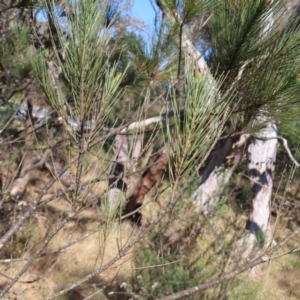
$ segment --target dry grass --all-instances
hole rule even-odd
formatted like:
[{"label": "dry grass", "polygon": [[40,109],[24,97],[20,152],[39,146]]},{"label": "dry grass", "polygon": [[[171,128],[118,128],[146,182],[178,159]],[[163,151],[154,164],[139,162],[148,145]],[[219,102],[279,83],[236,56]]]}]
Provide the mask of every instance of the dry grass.
[{"label": "dry grass", "polygon": [[[27,272],[21,278],[22,282],[39,278],[36,282],[29,284],[16,283],[11,291],[11,300],[19,291],[25,299],[40,299],[64,288],[92,272],[110,260],[130,241],[136,230],[131,224],[124,222],[120,224],[116,222],[106,222],[100,206],[87,209],[70,221],[56,235],[43,252],[49,252],[65,246],[81,237],[88,232],[98,230],[96,233],[58,253],[37,259]],[[49,203],[37,212],[17,233],[1,254],[1,259],[19,257],[25,258],[32,256],[47,235],[63,218],[70,210],[70,204],[63,198]],[[107,284],[119,282],[131,276],[131,252],[109,269],[95,277],[86,284],[62,299],[81,299],[95,291],[95,287],[104,288]],[[35,198],[51,176],[44,170],[36,169],[30,173],[30,181],[24,196],[29,204]],[[0,264],[0,271],[11,277],[15,276],[27,262],[25,261],[6,264]],[[99,164],[93,166],[93,161],[89,161],[91,171],[85,174],[83,181],[88,180],[99,174]],[[102,195],[107,186],[106,182],[100,182],[92,186],[92,192],[98,196]],[[56,183],[43,198],[47,198],[61,190],[61,183]],[[8,225],[2,228],[3,232],[11,225],[22,212],[16,211],[9,219]],[[4,286],[9,280],[0,276],[0,285]]]},{"label": "dry grass", "polygon": [[[96,206],[84,211],[71,221],[57,234],[44,251],[49,252],[76,240],[88,232],[99,229],[98,232],[62,251],[36,260],[27,273],[22,276],[21,280],[41,279],[31,284],[25,284],[17,283],[10,292],[10,299],[16,299],[18,293],[22,293],[25,299],[40,299],[64,288],[95,270],[113,258],[124,245],[129,242],[136,233],[136,228],[129,223],[106,222],[102,207]],[[216,216],[204,217],[198,213],[188,197],[183,197],[178,205],[163,221],[159,227],[161,244],[154,255],[172,255],[172,251],[177,251],[186,257],[185,262],[190,270],[195,270],[199,263],[204,266],[206,274],[219,274],[231,270],[235,265],[237,260],[228,253],[229,249],[234,249],[235,242],[243,232],[247,216],[246,212],[239,214],[226,204],[218,208]],[[238,280],[228,283],[224,289],[227,299],[260,299],[264,300],[287,299],[293,300],[300,299],[300,278],[299,255],[295,254],[278,259],[264,266],[259,276],[255,279],[249,279],[248,273],[240,276]],[[20,257],[31,257],[45,237],[70,209],[70,204],[63,198],[50,203],[40,210],[21,229],[1,254],[1,258]],[[133,250],[111,268],[93,278],[87,283],[60,299],[82,299],[99,289],[112,290],[118,290],[122,281],[131,282],[135,266],[133,254],[137,252]],[[158,190],[154,189],[146,197],[144,203],[150,202],[142,208],[143,227],[154,220],[169,200],[172,192],[171,188],[167,188],[164,193],[158,196]],[[30,183],[27,188],[25,195],[27,202],[31,202],[51,177],[45,170],[35,169],[30,176]],[[90,167],[81,181],[85,181],[102,175],[108,170],[105,166],[97,164],[97,158],[92,154],[85,163]],[[0,271],[12,277],[27,263],[23,261],[7,264],[0,264]],[[288,223],[280,219],[276,232],[276,239],[280,239],[286,236]],[[91,191],[98,196],[102,196],[108,184],[103,181],[91,186]],[[134,249],[142,253],[152,245],[152,234]],[[44,197],[46,198],[61,190],[61,185],[57,182]],[[210,290],[205,292],[203,299],[212,299],[216,290]],[[10,222],[18,217],[19,212],[10,213]],[[4,286],[9,281],[0,276],[0,286]],[[121,299],[121,293],[113,299]],[[167,187],[167,182],[163,182],[162,186]],[[99,299],[108,299],[103,295]],[[213,273],[217,267],[219,272]],[[164,273],[164,267],[159,270]],[[295,247],[298,241],[294,241]]]},{"label": "dry grass", "polygon": [[[42,296],[50,295],[87,275],[106,263],[116,255],[118,254],[119,249],[128,243],[134,234],[134,228],[128,223],[119,224],[115,223],[109,227],[101,226],[98,232],[73,245],[67,249],[57,254],[51,255],[38,259],[24,276],[20,279],[25,281],[40,277],[49,272],[46,277],[32,284],[26,285],[18,283],[14,287],[14,289],[21,290],[27,289],[24,293],[25,299],[41,299]],[[79,238],[85,233],[99,228],[100,224],[99,216],[96,211],[89,210],[79,215],[77,219],[69,223],[57,234],[44,251],[49,252],[65,245]],[[23,245],[23,252],[20,257],[31,257],[48,230],[50,224],[49,218],[45,218],[41,216],[30,222],[25,226],[21,233],[28,238],[23,244],[19,244],[20,249]],[[93,291],[93,284],[99,284],[103,286],[115,279],[122,278],[129,278],[131,266],[131,255],[130,253],[111,268],[102,273],[91,280],[83,287],[87,291]],[[1,271],[12,277],[25,265],[25,261],[8,264],[1,264]],[[55,205],[56,213],[52,213],[51,219],[59,218],[60,212],[64,211],[66,205],[64,201],[56,201]],[[0,283],[4,285],[4,281]]]}]

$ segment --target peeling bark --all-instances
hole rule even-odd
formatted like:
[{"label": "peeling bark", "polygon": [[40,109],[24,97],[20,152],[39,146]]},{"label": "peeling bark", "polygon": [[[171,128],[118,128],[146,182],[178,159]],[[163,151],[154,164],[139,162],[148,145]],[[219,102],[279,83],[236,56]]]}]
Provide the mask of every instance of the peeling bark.
[{"label": "peeling bark", "polygon": [[[141,206],[146,194],[149,192],[156,183],[162,176],[166,169],[168,162],[168,157],[167,150],[164,146],[158,153],[154,161],[148,169],[144,172],[142,176],[133,189],[129,197],[124,209],[124,213],[125,215],[137,209]],[[138,221],[140,214],[136,214],[130,217],[134,221]]]}]

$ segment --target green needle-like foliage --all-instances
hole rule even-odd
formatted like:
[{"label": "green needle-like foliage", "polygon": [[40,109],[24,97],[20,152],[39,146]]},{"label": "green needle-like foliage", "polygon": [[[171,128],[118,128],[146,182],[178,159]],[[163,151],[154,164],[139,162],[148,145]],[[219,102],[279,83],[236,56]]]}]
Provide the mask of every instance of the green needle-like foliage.
[{"label": "green needle-like foliage", "polygon": [[32,48],[30,45],[30,36],[28,28],[16,23],[12,22],[11,23],[8,29],[9,33],[5,43],[0,44],[0,64],[4,71],[9,69],[10,76],[15,76],[19,78],[30,77],[30,73],[32,69],[29,58],[26,55],[32,52]]},{"label": "green needle-like foliage", "polygon": [[[1,283],[0,299],[12,288],[18,290],[20,284],[37,281],[32,288],[24,288],[22,297],[51,299],[67,295],[70,299],[78,295],[86,298],[97,297],[95,292],[119,295],[114,289],[114,282],[131,280],[129,268],[136,268],[138,284],[122,285],[120,296],[144,299],[158,298],[207,281],[206,288],[220,282],[217,288],[201,294],[198,286],[192,290],[200,292],[195,297],[183,291],[182,297],[213,299],[220,297],[235,297],[233,277],[250,267],[238,269],[243,263],[235,251],[236,241],[244,230],[244,216],[233,220],[232,216],[242,212],[240,207],[249,207],[251,193],[244,180],[248,180],[264,192],[265,201],[271,194],[271,186],[278,187],[278,181],[262,177],[273,172],[263,156],[255,158],[256,167],[246,175],[237,165],[250,152],[255,153],[247,143],[255,143],[262,135],[247,138],[249,131],[255,133],[269,121],[277,124],[282,136],[288,138],[292,154],[297,153],[299,137],[298,123],[300,86],[300,35],[298,14],[288,10],[284,0],[157,0],[156,30],[145,39],[136,30],[140,23],[120,9],[127,0],[83,0],[69,1],[43,0],[38,4],[33,0],[9,1],[6,13],[2,9],[0,17],[0,91],[0,155],[0,189],[2,216],[0,246],[2,251],[0,270],[6,278]],[[205,203],[197,199],[198,195],[220,202],[211,209],[195,210],[194,199],[198,206]],[[9,130],[19,114],[26,120],[16,131]],[[257,230],[258,242],[265,242],[265,232]],[[230,279],[230,285],[214,279],[234,270],[221,280]],[[38,9],[46,13],[46,22],[38,20]],[[278,244],[285,253],[286,241]],[[113,290],[98,287],[99,281]],[[242,291],[236,297],[250,297]],[[231,210],[230,202],[235,203],[236,211]],[[142,225],[139,229],[127,219]],[[267,263],[269,255],[263,255],[262,260]],[[253,179],[253,170],[261,178]],[[213,52],[209,59],[203,52]],[[234,181],[227,182],[235,171]],[[23,102],[17,110],[16,101]],[[295,200],[288,199],[295,208]],[[47,281],[36,280],[47,276]],[[278,212],[273,204],[272,211]],[[13,268],[7,268],[7,261]]]},{"label": "green needle-like foliage", "polygon": [[[119,87],[123,79],[124,73],[120,73],[117,69],[117,64],[111,64],[110,59],[110,51],[109,43],[111,39],[111,32],[105,21],[105,5],[102,3],[100,8],[98,1],[86,0],[76,2],[72,4],[72,9],[66,9],[68,33],[66,38],[59,18],[55,13],[55,9],[49,10],[52,19],[55,20],[56,32],[58,36],[58,45],[53,41],[55,57],[53,61],[47,63],[52,66],[47,69],[43,59],[38,60],[36,66],[36,73],[53,107],[62,118],[66,121],[69,114],[79,125],[82,129],[85,121],[93,121],[94,134],[99,131],[107,118],[113,105],[117,102],[121,95]],[[57,77],[61,71],[60,78]]]},{"label": "green needle-like foliage", "polygon": [[229,115],[229,109],[231,102],[231,97],[227,97],[224,101],[220,101],[220,95],[219,90],[222,82],[212,82],[211,73],[204,73],[200,75],[196,74],[196,70],[193,62],[187,59],[185,63],[185,90],[186,96],[184,104],[183,114],[178,107],[175,94],[173,94],[173,109],[175,112],[174,123],[169,129],[168,136],[171,141],[171,156],[175,163],[176,176],[182,176],[185,172],[189,172],[209,151],[218,136],[222,133],[224,124]]},{"label": "green needle-like foliage", "polygon": [[[197,19],[200,15],[204,15],[210,10],[211,6],[211,5],[210,1],[200,0],[157,0],[157,3],[165,8],[167,8],[171,13],[171,14],[175,12],[179,13],[180,17],[182,20],[183,24],[187,24],[192,22]],[[180,25],[182,24],[177,24]]]},{"label": "green needle-like foliage", "polygon": [[[262,121],[286,118],[294,104],[299,102],[299,85],[296,80],[297,75],[300,71],[299,51],[300,47],[300,34],[297,26],[298,18],[295,12],[289,13],[286,9],[284,1],[274,1],[270,3],[258,0],[250,1],[240,0],[236,1],[214,1],[215,7],[213,17],[209,25],[209,30],[214,54],[213,59],[213,64],[218,74],[227,75],[222,88],[224,92],[235,89],[238,103],[237,110],[241,128],[255,120],[257,126],[257,115]],[[289,19],[286,14],[290,14]]]}]

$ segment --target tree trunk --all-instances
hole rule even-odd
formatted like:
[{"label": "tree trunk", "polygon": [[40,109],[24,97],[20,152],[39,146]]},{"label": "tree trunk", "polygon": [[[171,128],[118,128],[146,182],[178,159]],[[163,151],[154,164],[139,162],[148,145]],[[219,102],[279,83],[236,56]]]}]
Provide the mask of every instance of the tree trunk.
[{"label": "tree trunk", "polygon": [[250,136],[249,134],[242,134],[237,142],[235,144],[230,137],[222,143],[219,143],[219,147],[212,152],[209,162],[202,174],[201,184],[199,186],[192,196],[196,203],[196,205],[202,209],[204,214],[211,212],[214,206],[219,199],[230,179],[232,175],[242,160],[244,154],[247,141]]},{"label": "tree trunk", "polygon": [[221,193],[222,193],[224,185],[228,182],[232,172],[231,168],[226,168],[224,163],[226,159],[226,156],[230,153],[232,145],[232,139],[228,138],[223,145],[220,144],[218,149],[214,150],[211,155],[209,162],[204,171],[201,179],[201,183],[192,196],[197,206],[202,209],[204,214],[208,214],[212,210],[214,205],[219,199]]},{"label": "tree trunk", "polygon": [[271,197],[273,184],[273,173],[275,165],[277,146],[277,126],[273,123],[269,123],[267,126],[256,133],[256,139],[249,144],[248,151],[248,169],[252,193],[252,204],[251,209],[246,227],[247,231],[254,234],[259,238],[262,237],[264,242],[264,233],[266,233],[269,228],[270,210]]}]

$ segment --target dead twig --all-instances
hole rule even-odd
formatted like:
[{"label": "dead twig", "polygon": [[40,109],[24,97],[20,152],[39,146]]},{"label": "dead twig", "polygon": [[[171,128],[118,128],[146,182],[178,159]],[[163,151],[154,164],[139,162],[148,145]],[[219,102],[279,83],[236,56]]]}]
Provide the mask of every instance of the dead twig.
[{"label": "dead twig", "polygon": [[284,138],[280,136],[276,136],[278,137],[272,137],[266,138],[260,137],[256,137],[256,139],[267,140],[273,139],[277,139],[282,141],[282,144],[286,151],[288,155],[291,160],[296,166],[297,167],[299,168],[300,167],[300,163],[298,163],[296,159],[293,156],[290,149],[289,149],[287,140]]},{"label": "dead twig", "polygon": [[261,186],[262,188],[266,188],[266,185],[261,184],[260,182],[250,177],[245,174],[242,174],[242,176],[248,179],[255,184]]},{"label": "dead twig", "polygon": [[[30,284],[34,283],[43,279],[53,270],[55,266],[58,262],[59,258],[57,258],[53,264],[48,269],[43,275],[31,280],[25,281],[19,280],[16,282],[20,283],[25,284]],[[11,277],[2,272],[0,272],[0,276],[1,276],[9,280],[13,281],[15,279]]]}]

